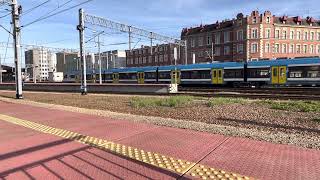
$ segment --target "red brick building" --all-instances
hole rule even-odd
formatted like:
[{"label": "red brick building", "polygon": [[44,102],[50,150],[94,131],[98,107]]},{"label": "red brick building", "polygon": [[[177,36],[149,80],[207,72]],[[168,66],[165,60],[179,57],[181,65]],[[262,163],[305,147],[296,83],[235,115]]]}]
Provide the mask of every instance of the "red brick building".
[{"label": "red brick building", "polygon": [[194,28],[184,28],[181,35],[181,39],[188,41],[188,63],[192,63],[194,53],[196,63],[215,61],[240,61],[266,59],[286,58],[309,57],[320,56],[320,22],[311,17],[304,18],[298,17],[291,17],[283,16],[279,17],[272,15],[271,11],[266,11],[261,15],[258,11],[254,11],[248,16],[244,16],[242,13],[238,14],[236,18],[208,25],[201,26]]},{"label": "red brick building", "polygon": [[[174,56],[174,49],[175,45],[171,44],[160,44],[162,45],[153,46],[152,49],[152,53],[150,46],[142,46],[142,47],[138,49],[134,49],[130,51],[128,49],[126,52],[127,67],[135,67],[154,66],[175,65]],[[180,56],[178,56],[177,64],[181,64],[180,61]],[[180,54],[179,52],[177,53]],[[179,47],[178,50],[179,51]]]},{"label": "red brick building", "polygon": [[[311,17],[304,18],[300,17],[276,16],[269,11],[265,11],[262,15],[258,11],[254,11],[249,16],[244,16],[241,12],[233,20],[226,20],[207,25],[201,25],[198,27],[188,28],[184,28],[181,33],[181,40],[187,40],[187,64],[198,63],[202,63],[216,61],[244,61],[268,59],[287,58],[312,57],[320,57],[320,22]],[[169,65],[174,64],[173,55],[173,46],[167,44],[154,47],[152,56],[150,47],[145,47],[127,52],[127,66],[132,67],[142,66]],[[185,64],[185,53],[182,46],[179,55],[178,64]]]}]

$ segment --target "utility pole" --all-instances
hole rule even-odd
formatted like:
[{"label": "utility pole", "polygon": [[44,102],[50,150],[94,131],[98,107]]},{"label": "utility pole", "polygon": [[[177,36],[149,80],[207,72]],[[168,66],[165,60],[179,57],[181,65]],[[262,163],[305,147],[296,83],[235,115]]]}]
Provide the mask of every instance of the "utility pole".
[{"label": "utility pole", "polygon": [[188,63],[188,54],[187,49],[188,43],[187,45],[187,40],[185,40],[185,65],[189,64]]},{"label": "utility pole", "polygon": [[150,54],[153,55],[153,32],[150,32]]},{"label": "utility pole", "polygon": [[82,95],[86,95],[87,94],[87,90],[86,73],[86,60],[84,46],[84,28],[85,30],[84,23],[84,13],[83,9],[79,9],[79,26],[78,24],[77,28],[79,32],[80,46],[80,55],[82,71],[81,86],[81,93]]},{"label": "utility pole", "polygon": [[214,58],[214,43],[212,41],[211,52],[211,60],[213,64]]},{"label": "utility pole", "polygon": [[99,63],[99,84],[102,84],[102,76],[101,61],[101,55],[100,40],[100,34],[98,34],[98,55],[99,61],[98,59]]},{"label": "utility pole", "polygon": [[132,37],[131,33],[132,35],[131,30],[131,26],[128,27],[129,41],[129,51],[131,52],[132,48],[131,45],[132,41]]},{"label": "utility pole", "polygon": [[109,52],[107,52],[107,55],[106,66],[107,71],[109,68]]},{"label": "utility pole", "polygon": [[19,23],[19,21],[21,10],[21,6],[18,6],[17,0],[12,0],[12,14],[13,32],[14,50],[15,71],[16,90],[16,99],[21,99],[23,98],[22,89],[22,80],[21,75],[22,77],[21,70],[21,60],[19,56],[20,40],[20,35],[21,31]]},{"label": "utility pole", "polygon": [[0,84],[2,84],[2,63],[1,54],[0,57]]}]

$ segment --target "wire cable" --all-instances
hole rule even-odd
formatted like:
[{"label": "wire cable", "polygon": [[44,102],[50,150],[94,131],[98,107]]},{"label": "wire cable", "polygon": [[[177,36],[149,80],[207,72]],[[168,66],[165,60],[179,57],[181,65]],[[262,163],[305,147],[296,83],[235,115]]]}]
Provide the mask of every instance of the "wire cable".
[{"label": "wire cable", "polygon": [[[5,63],[5,59],[7,58],[7,52],[8,48],[11,35],[10,33],[9,33],[6,46],[5,53],[4,59],[5,57],[4,61]],[[12,27],[11,25],[10,32],[12,31]]]},{"label": "wire cable", "polygon": [[94,0],[87,0],[87,1],[80,3],[76,5],[70,7],[66,9],[64,9],[55,13],[47,15],[43,17],[37,19],[33,21],[22,26],[20,27],[24,28],[40,21],[47,19],[51,17],[62,13],[70,10],[77,7],[92,1]]},{"label": "wire cable", "polygon": [[46,4],[52,0],[48,0],[35,6],[29,9],[24,12],[23,12],[21,16],[23,16],[30,13],[31,12],[40,7]]}]

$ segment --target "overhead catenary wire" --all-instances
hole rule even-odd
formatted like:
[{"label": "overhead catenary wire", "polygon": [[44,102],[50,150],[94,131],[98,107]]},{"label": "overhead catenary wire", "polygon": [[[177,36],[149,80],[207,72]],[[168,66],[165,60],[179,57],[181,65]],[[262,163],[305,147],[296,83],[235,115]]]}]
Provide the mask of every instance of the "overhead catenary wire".
[{"label": "overhead catenary wire", "polygon": [[[7,52],[8,48],[11,35],[12,34],[9,34],[8,37],[5,50],[5,54],[4,58],[6,59],[7,55]],[[10,29],[10,33],[12,31],[12,26]],[[4,60],[4,62],[5,62],[5,61]]]},{"label": "overhead catenary wire", "polygon": [[77,4],[68,8],[64,9],[52,14],[47,15],[43,17],[41,17],[33,21],[22,26],[20,27],[24,28],[40,21],[47,19],[51,17],[62,13],[70,10],[77,7],[92,1],[94,0],[87,0],[87,1]]},{"label": "overhead catenary wire", "polygon": [[26,15],[40,7],[46,4],[52,0],[48,0],[35,6],[27,10],[20,15],[22,16]]}]

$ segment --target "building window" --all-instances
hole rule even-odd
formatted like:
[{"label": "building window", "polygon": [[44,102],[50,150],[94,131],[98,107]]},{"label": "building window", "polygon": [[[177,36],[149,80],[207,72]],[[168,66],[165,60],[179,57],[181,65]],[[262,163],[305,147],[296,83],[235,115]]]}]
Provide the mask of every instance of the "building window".
[{"label": "building window", "polygon": [[207,45],[211,45],[212,44],[212,40],[211,36],[208,35],[207,38]]},{"label": "building window", "polygon": [[295,39],[300,40],[301,40],[301,32],[299,30],[297,33],[297,38]]},{"label": "building window", "polygon": [[294,31],[290,31],[290,39],[292,39],[293,41],[294,37]]},{"label": "building window", "polygon": [[203,37],[199,37],[198,40],[198,42],[199,46],[203,46]]},{"label": "building window", "polygon": [[252,29],[251,39],[252,38],[253,39],[257,39],[258,37],[258,29]]},{"label": "building window", "polygon": [[283,35],[282,39],[287,39],[287,31],[285,31],[287,30],[283,31]]},{"label": "building window", "polygon": [[282,44],[282,53],[287,53],[287,44]]},{"label": "building window", "polygon": [[266,23],[268,23],[269,25],[270,21],[271,17],[270,19],[269,15],[266,19]]},{"label": "building window", "polygon": [[163,62],[163,55],[160,55],[159,58],[159,62]]},{"label": "building window", "polygon": [[230,53],[230,46],[224,46],[224,55],[229,55]]},{"label": "building window", "polygon": [[243,31],[241,30],[237,32],[237,40],[239,41],[243,40]]},{"label": "building window", "polygon": [[168,60],[168,55],[166,53],[164,56],[164,62],[167,62]]},{"label": "building window", "polygon": [[265,48],[265,53],[270,53],[270,44],[268,43],[266,43]]},{"label": "building window", "polygon": [[317,45],[317,53],[320,54],[320,45]]},{"label": "building window", "polygon": [[253,17],[253,24],[256,24],[257,22],[257,17]]},{"label": "building window", "polygon": [[195,39],[193,38],[191,38],[191,47],[195,47]]},{"label": "building window", "polygon": [[303,45],[303,52],[305,55],[308,51],[308,45]]},{"label": "building window", "polygon": [[252,45],[251,43],[251,53],[257,53],[258,51],[258,44],[257,43],[253,43]]},{"label": "building window", "polygon": [[224,43],[231,41],[230,40],[230,32],[224,32]]},{"label": "building window", "polygon": [[289,53],[294,53],[294,45],[292,44],[290,44],[289,51]]},{"label": "building window", "polygon": [[198,54],[199,59],[201,57],[203,57],[203,51],[199,51]]},{"label": "building window", "polygon": [[275,44],[275,53],[280,53],[280,45],[279,44]]},{"label": "building window", "polygon": [[313,41],[314,39],[314,32],[310,32],[310,40]]},{"label": "building window", "polygon": [[320,32],[318,32],[317,35],[317,40],[320,41]]},{"label": "building window", "polygon": [[152,56],[149,56],[148,61],[150,63],[152,63]]},{"label": "building window", "polygon": [[314,54],[314,45],[310,45],[310,54]]},{"label": "building window", "polygon": [[275,38],[279,39],[280,37],[280,30],[275,30]]},{"label": "building window", "polygon": [[215,36],[215,44],[220,44],[220,41],[221,37],[220,33],[216,33]]},{"label": "building window", "polygon": [[238,44],[237,47],[237,53],[242,54],[243,54],[243,44]]},{"label": "building window", "polygon": [[158,60],[158,56],[155,56],[155,61],[157,64]]},{"label": "building window", "polygon": [[306,32],[308,31],[304,32],[304,40],[308,40],[308,32]]},{"label": "building window", "polygon": [[296,48],[296,53],[300,54],[301,52],[301,45],[297,45]]},{"label": "building window", "polygon": [[147,62],[147,57],[143,57],[143,64],[146,64]]},{"label": "building window", "polygon": [[266,33],[265,38],[268,38],[268,40],[271,36],[271,29],[266,29]]},{"label": "building window", "polygon": [[215,50],[215,54],[216,56],[220,56],[221,54],[221,48],[220,47],[216,47]]}]

